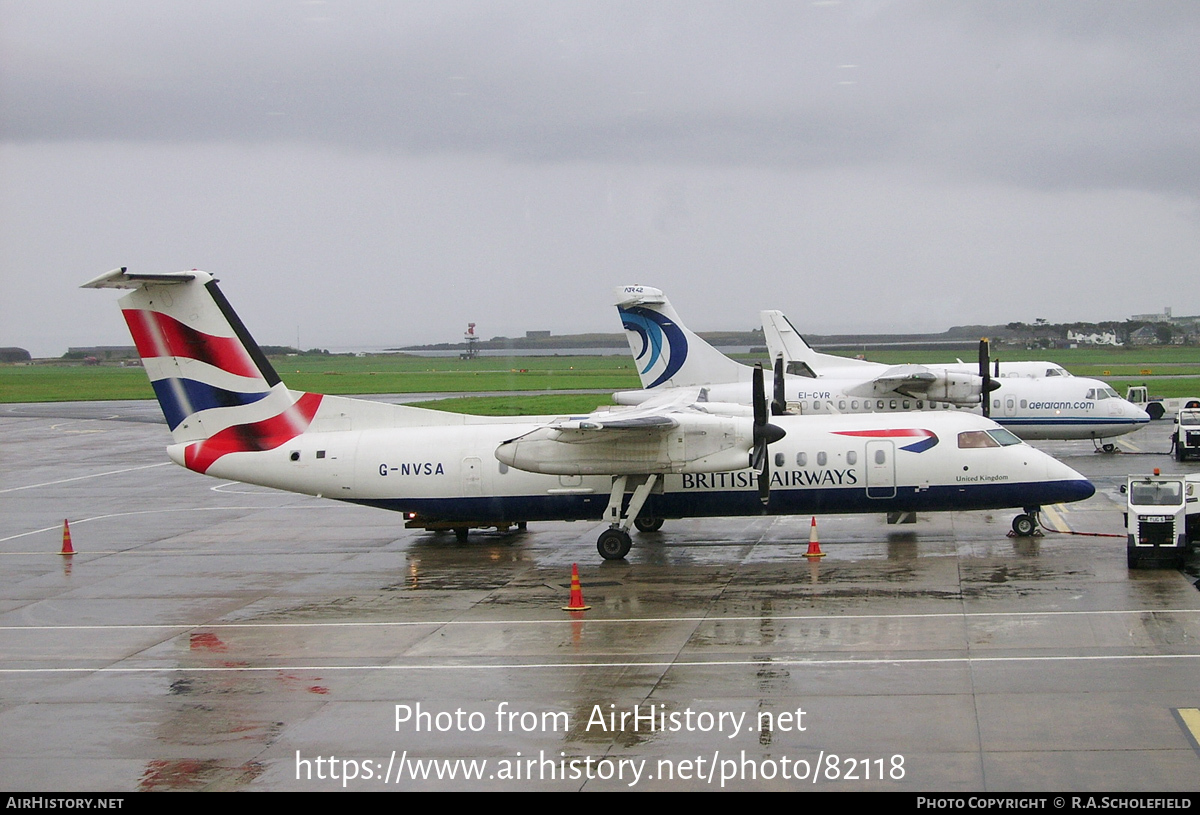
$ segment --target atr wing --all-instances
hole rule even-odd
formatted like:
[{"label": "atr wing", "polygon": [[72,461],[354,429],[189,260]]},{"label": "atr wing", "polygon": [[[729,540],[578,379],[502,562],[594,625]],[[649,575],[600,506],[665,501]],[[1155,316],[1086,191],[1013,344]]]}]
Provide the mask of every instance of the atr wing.
[{"label": "atr wing", "polygon": [[902,365],[892,367],[858,386],[847,390],[848,395],[867,397],[882,396],[892,393],[898,393],[912,398],[946,402],[962,405],[978,405],[984,382],[978,375],[962,372],[932,369],[919,365]]}]

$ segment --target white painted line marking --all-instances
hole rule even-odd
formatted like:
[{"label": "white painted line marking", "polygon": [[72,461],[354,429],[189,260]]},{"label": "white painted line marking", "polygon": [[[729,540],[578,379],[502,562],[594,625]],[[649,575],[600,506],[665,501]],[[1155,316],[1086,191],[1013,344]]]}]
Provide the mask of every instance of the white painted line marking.
[{"label": "white painted line marking", "polygon": [[76,477],[54,481],[28,485],[0,490],[0,494],[66,483],[128,472],[164,466],[173,463],[168,461],[149,465],[145,465],[117,470]]},{"label": "white painted line marking", "polygon": [[966,657],[805,660],[800,659],[685,661],[644,661],[476,664],[462,663],[419,665],[303,665],[283,664],[272,666],[222,666],[216,667],[175,665],[159,667],[40,668],[0,669],[0,674],[97,673],[272,672],[285,671],[339,672],[354,671],[421,671],[512,670],[580,668],[697,667],[775,666],[800,667],[947,664],[970,664],[1033,662],[1160,660],[1200,659],[1200,654],[1162,655],[1135,654],[1131,655],[1000,657]]},{"label": "white painted line marking", "polygon": [[[766,618],[773,622],[790,621],[842,621],[920,619],[1032,618],[1045,617],[1163,614],[1200,614],[1198,609],[1149,609],[1070,611],[990,612],[958,612],[869,615],[793,615],[764,618],[759,616],[622,618],[587,619],[588,624],[609,624],[726,622],[759,622]],[[457,620],[309,622],[239,622],[136,624],[22,626],[0,625],[0,632],[11,630],[37,630],[50,631],[152,629],[200,629],[211,630],[265,628],[313,628],[445,626],[573,625],[578,621],[567,619],[520,619],[516,620]]]}]

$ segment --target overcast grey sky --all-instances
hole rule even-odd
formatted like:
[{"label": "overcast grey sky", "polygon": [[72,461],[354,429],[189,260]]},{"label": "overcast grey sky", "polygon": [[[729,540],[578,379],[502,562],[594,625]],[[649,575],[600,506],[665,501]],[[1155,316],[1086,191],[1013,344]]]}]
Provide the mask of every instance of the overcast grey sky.
[{"label": "overcast grey sky", "polygon": [[663,288],[692,329],[750,328],[763,308],[783,308],[802,332],[942,330],[954,324],[1123,318],[1140,312],[1200,313],[1200,2],[933,2],[880,0],[799,2],[525,2],[0,0],[0,343],[58,356],[70,345],[130,343],[110,292],[81,291],[76,286],[107,269],[212,271],[259,342],[341,347],[458,340],[470,320],[483,336],[618,330],[611,288],[634,282]]}]

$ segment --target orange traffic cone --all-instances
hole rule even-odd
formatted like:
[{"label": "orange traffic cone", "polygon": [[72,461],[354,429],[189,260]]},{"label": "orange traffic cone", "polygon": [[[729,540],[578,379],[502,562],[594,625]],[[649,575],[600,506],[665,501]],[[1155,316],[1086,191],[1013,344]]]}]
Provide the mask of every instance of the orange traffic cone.
[{"label": "orange traffic cone", "polygon": [[60,554],[64,556],[70,556],[74,554],[68,520],[64,519],[62,542],[62,546]]},{"label": "orange traffic cone", "polygon": [[572,564],[572,571],[570,589],[569,605],[561,608],[570,611],[582,611],[592,608],[584,603],[578,571],[577,564]]},{"label": "orange traffic cone", "polygon": [[826,556],[820,549],[818,537],[817,523],[814,515],[811,522],[809,546],[805,556],[808,558],[818,558]]}]

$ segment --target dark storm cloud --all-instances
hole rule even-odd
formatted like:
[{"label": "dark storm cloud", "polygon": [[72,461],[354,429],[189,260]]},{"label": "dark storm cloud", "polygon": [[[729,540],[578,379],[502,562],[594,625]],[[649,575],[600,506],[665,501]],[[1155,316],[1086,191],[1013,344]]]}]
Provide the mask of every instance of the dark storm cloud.
[{"label": "dark storm cloud", "polygon": [[1122,187],[1193,191],[1200,180],[1194,136],[1199,131],[1200,6],[1193,3],[696,3],[70,3],[4,4],[1,136],[6,140],[293,141],[378,151],[489,153],[525,161],[592,161],[836,167],[902,163],[943,175],[989,178],[1031,187]]}]

